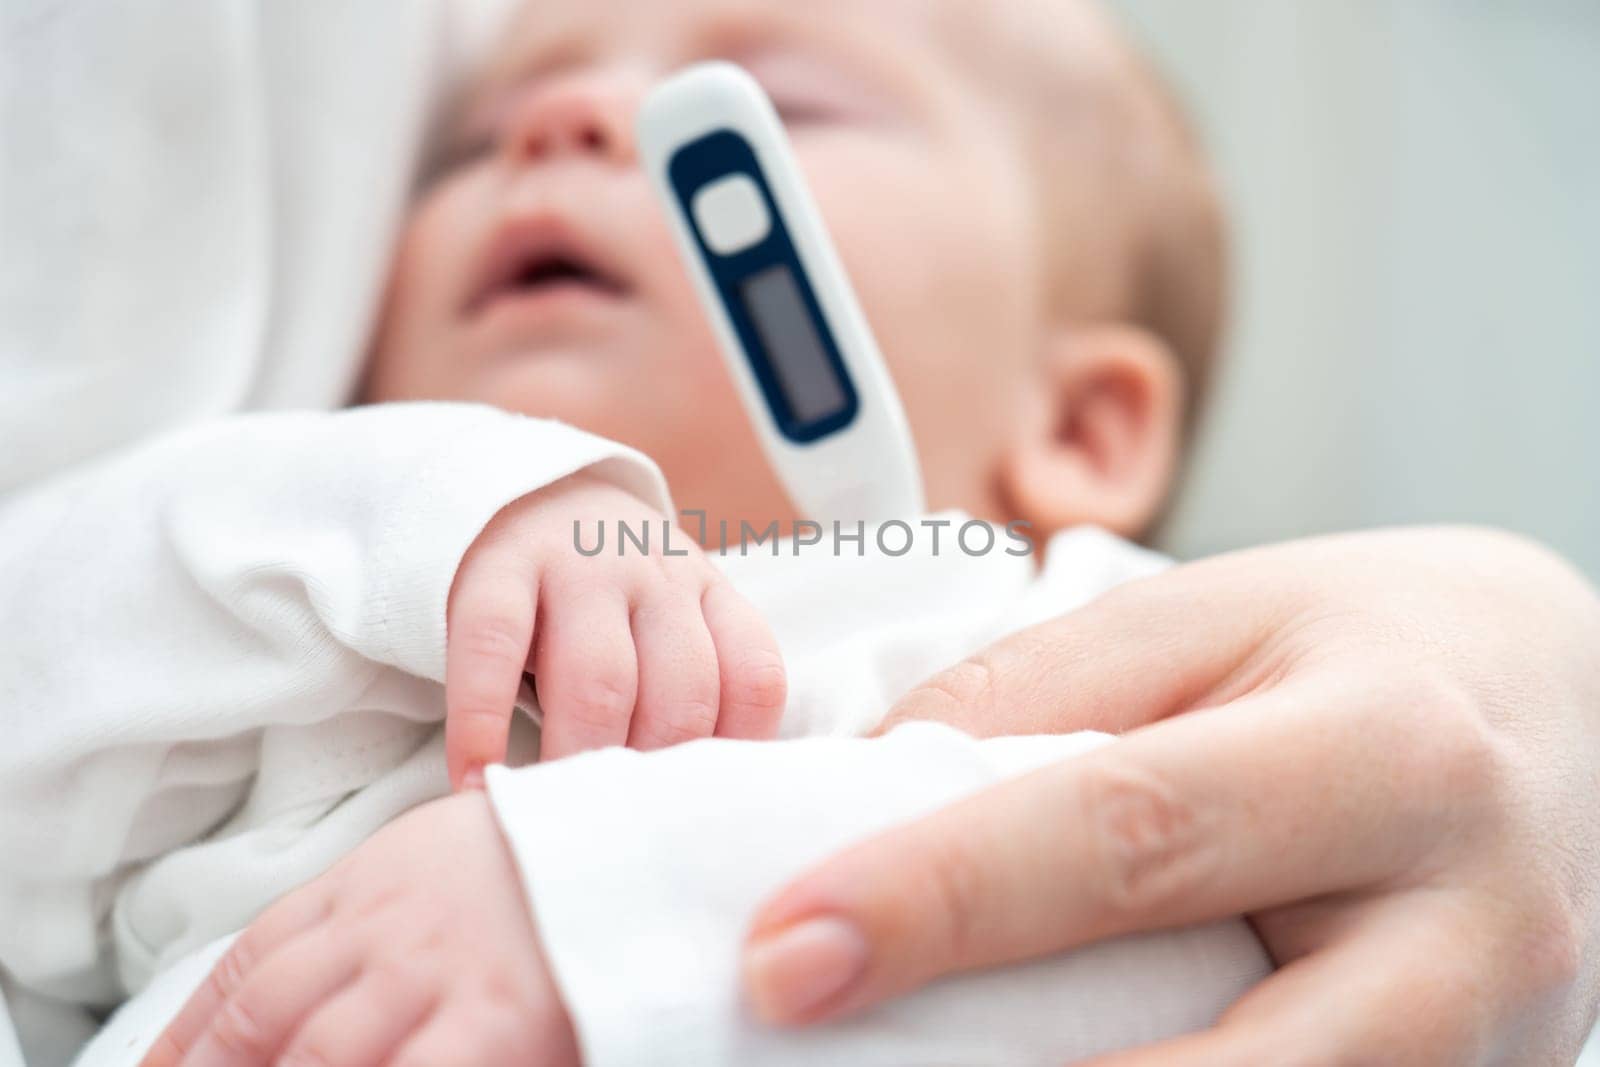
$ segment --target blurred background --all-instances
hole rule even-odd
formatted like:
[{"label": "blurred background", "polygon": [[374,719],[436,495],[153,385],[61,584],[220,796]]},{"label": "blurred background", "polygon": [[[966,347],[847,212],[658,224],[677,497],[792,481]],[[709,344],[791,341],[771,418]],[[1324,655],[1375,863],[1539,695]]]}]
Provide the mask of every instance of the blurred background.
[{"label": "blurred background", "polygon": [[1110,0],[1187,97],[1214,157],[1235,222],[1236,308],[1226,368],[1165,547],[1184,557],[1311,533],[1380,524],[1449,521],[1490,523],[1536,535],[1600,579],[1600,1],[1577,0]]}]

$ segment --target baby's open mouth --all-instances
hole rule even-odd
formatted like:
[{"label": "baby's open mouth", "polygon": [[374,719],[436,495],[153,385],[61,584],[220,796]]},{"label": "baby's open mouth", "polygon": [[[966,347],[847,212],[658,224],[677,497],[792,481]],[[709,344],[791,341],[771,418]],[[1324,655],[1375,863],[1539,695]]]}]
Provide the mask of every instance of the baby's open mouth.
[{"label": "baby's open mouth", "polygon": [[519,288],[530,288],[544,285],[565,283],[599,285],[605,286],[609,283],[582,263],[562,256],[537,260],[526,265],[509,285]]},{"label": "baby's open mouth", "polygon": [[464,310],[470,316],[502,298],[553,295],[559,292],[614,298],[625,294],[627,287],[620,275],[601,259],[569,226],[550,217],[504,227],[490,246],[478,279]]}]

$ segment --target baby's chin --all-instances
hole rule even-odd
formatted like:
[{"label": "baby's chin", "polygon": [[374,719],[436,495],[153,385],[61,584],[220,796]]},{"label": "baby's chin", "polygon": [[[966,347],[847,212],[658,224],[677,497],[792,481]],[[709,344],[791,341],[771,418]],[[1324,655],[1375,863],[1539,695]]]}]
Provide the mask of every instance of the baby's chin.
[{"label": "baby's chin", "polygon": [[581,346],[558,346],[529,351],[512,351],[471,369],[460,381],[461,398],[489,404],[524,414],[556,418],[589,430],[589,424],[606,420],[607,414],[629,409],[639,406],[639,397],[657,395],[640,369],[616,360],[611,354]]},{"label": "baby's chin", "polygon": [[362,389],[362,402],[396,402],[430,400],[485,403],[519,413],[563,417],[560,412],[598,410],[639,379],[640,368],[626,366],[618,346],[575,340],[509,346],[487,354],[444,341],[374,351]]}]

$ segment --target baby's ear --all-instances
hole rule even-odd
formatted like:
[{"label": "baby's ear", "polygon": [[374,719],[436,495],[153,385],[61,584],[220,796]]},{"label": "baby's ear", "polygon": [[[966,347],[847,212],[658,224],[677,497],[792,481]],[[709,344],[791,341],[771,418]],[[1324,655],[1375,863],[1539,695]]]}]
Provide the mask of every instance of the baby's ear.
[{"label": "baby's ear", "polygon": [[1183,385],[1176,358],[1160,339],[1137,327],[1117,324],[1064,329],[1057,334],[1037,367],[1038,383],[1002,462],[1000,487],[1012,516],[1031,522],[1038,536],[1078,523],[1093,523],[1131,539],[1143,534],[1159,515],[1177,469],[1182,439]]}]

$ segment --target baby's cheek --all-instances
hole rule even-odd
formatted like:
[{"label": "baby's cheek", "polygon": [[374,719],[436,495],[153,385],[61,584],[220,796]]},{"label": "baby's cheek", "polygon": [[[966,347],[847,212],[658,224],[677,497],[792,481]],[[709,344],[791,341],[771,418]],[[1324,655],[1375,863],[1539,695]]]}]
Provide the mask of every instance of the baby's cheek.
[{"label": "baby's cheek", "polygon": [[465,175],[439,182],[414,205],[396,247],[378,327],[366,399],[457,398],[462,363],[453,357],[451,338],[460,310],[459,303],[468,286],[474,251],[487,223],[481,181]]},{"label": "baby's cheek", "polygon": [[419,281],[419,291],[431,298],[432,303],[453,312],[455,302],[465,294],[478,250],[482,248],[494,220],[485,175],[467,174],[434,187],[419,203],[408,228],[403,253],[405,271]]},{"label": "baby's cheek", "polygon": [[819,153],[807,165],[830,229],[871,322],[891,361],[901,360],[918,369],[948,369],[960,359],[987,358],[996,346],[1013,350],[1034,277],[1025,256],[1014,192],[999,165],[977,166],[950,156],[941,142],[916,138],[893,148],[859,148],[848,161]]},{"label": "baby's cheek", "polygon": [[886,220],[870,221],[850,212],[858,231],[839,238],[841,250],[904,401],[923,462],[930,500],[938,506],[958,505],[976,510],[1012,417],[1016,378],[1039,354],[1038,286],[1009,222],[956,181],[937,193],[924,184],[900,188],[904,195]]}]

